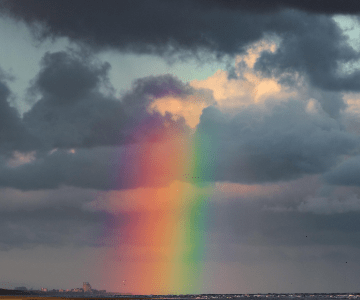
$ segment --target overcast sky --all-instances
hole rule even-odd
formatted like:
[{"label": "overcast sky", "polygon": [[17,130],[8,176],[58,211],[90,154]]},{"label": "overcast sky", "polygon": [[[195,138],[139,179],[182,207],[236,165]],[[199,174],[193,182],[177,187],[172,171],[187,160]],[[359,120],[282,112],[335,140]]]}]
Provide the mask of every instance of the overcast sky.
[{"label": "overcast sky", "polygon": [[[0,288],[11,288],[21,285],[31,288],[75,288],[87,280],[96,289],[133,293],[180,292],[171,285],[167,290],[141,286],[138,281],[151,282],[160,268],[175,259],[140,237],[155,223],[157,232],[171,232],[167,219],[176,209],[181,212],[185,200],[173,191],[186,190],[206,198],[206,206],[194,206],[207,225],[197,231],[203,238],[199,263],[201,279],[192,287],[183,290],[200,293],[358,292],[360,265],[360,42],[360,9],[357,1],[169,0],[96,1],[92,0],[0,0]],[[179,149],[195,140],[199,139],[195,158]],[[193,165],[195,181],[178,171],[186,161]],[[141,271],[136,275],[129,270]]]}]

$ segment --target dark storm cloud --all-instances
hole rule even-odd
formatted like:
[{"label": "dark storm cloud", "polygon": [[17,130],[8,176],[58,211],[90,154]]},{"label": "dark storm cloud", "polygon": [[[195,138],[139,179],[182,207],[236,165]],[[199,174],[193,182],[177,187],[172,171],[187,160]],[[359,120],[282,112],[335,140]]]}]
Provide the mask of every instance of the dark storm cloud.
[{"label": "dark storm cloud", "polygon": [[67,104],[83,98],[89,95],[89,93],[97,88],[101,82],[107,81],[107,73],[110,68],[110,63],[105,63],[96,65],[85,55],[81,55],[79,53],[64,52],[46,53],[43,58],[41,64],[42,68],[33,83],[31,90],[33,93],[37,91],[41,93],[50,102],[54,102],[54,104]]},{"label": "dark storm cloud", "polygon": [[[163,186],[176,178],[176,174],[164,178],[153,174],[146,183],[138,179],[138,174],[143,174],[156,166],[151,162],[147,169],[143,166],[130,168],[118,158],[125,152],[125,147],[113,148],[108,146],[128,146],[129,152],[138,153],[138,157],[129,157],[125,158],[136,165],[140,152],[134,148],[138,142],[165,142],[169,137],[189,135],[189,129],[182,118],[174,120],[169,113],[164,116],[157,112],[149,113],[148,107],[156,98],[171,96],[180,98],[196,93],[195,89],[170,75],[152,76],[135,80],[131,90],[120,99],[104,94],[100,88],[109,87],[106,76],[110,65],[94,61],[90,56],[80,57],[79,53],[71,52],[46,53],[42,62],[42,68],[32,83],[31,91],[40,94],[41,98],[23,117],[22,123],[30,133],[43,143],[38,149],[37,159],[15,167],[2,163],[0,178],[0,186],[28,190],[50,189],[57,188],[63,185],[104,190],[133,188],[141,186]],[[342,155],[351,153],[358,145],[358,137],[343,130],[339,122],[323,112],[307,112],[305,101],[294,100],[287,103],[273,104],[269,103],[266,109],[251,107],[243,110],[233,118],[213,107],[204,108],[197,131],[202,156],[196,158],[198,174],[194,174],[196,181],[226,181],[247,183],[270,182],[293,179],[309,174],[317,174],[325,172],[339,162]],[[338,114],[341,107],[338,93],[328,92],[325,96],[319,92],[322,97],[315,95],[332,116]],[[122,173],[115,176],[118,180],[113,180],[112,171]],[[163,153],[169,157],[177,162],[177,157]],[[53,148],[60,148],[58,152],[49,153]],[[65,151],[76,147],[75,153]],[[72,82],[79,82],[79,87]]]},{"label": "dark storm cloud", "polygon": [[355,63],[359,58],[359,53],[347,44],[347,40],[336,23],[327,17],[323,16],[313,17],[305,14],[301,15],[294,13],[293,17],[294,21],[298,18],[298,27],[291,31],[280,33],[282,40],[278,48],[274,53],[268,52],[263,52],[261,56],[255,64],[255,69],[260,70],[266,74],[286,77],[286,75],[296,72],[306,75],[312,85],[326,90],[337,91],[359,91],[360,71],[356,70],[349,74],[341,74],[338,69],[342,63]]},{"label": "dark storm cloud", "polygon": [[[156,77],[152,76],[136,80],[133,85],[132,89],[119,100],[113,96],[104,94],[101,89],[111,88],[107,78],[107,73],[110,67],[108,63],[95,63],[90,57],[82,58],[79,53],[64,52],[46,53],[42,62],[42,68],[32,84],[30,91],[35,94],[39,94],[43,97],[24,115],[23,122],[31,133],[39,139],[47,149],[52,148],[88,147],[112,145],[118,145],[130,142],[135,142],[136,138],[132,135],[135,128],[141,123],[147,123],[147,134],[143,134],[142,138],[148,139],[155,138],[153,135],[166,137],[165,122],[180,131],[185,130],[185,125],[182,120],[172,121],[170,115],[163,117],[157,113],[149,114],[147,109],[151,102],[160,97],[171,95],[180,97],[196,91],[169,74]],[[137,138],[142,135],[138,131]]]},{"label": "dark storm cloud", "polygon": [[[92,57],[70,51],[66,52],[47,53],[44,57],[41,70],[32,83],[30,92],[41,97],[21,119],[5,100],[10,92],[6,85],[2,86],[4,109],[0,111],[6,114],[1,121],[7,122],[4,127],[5,138],[23,142],[32,134],[39,142],[33,149],[38,151],[28,161],[20,160],[11,163],[2,157],[0,169],[0,186],[26,190],[55,189],[63,185],[104,190],[132,188],[142,186],[163,186],[173,180],[175,175],[162,178],[148,174],[148,178],[153,178],[145,182],[139,180],[139,174],[150,172],[156,162],[151,162],[147,170],[145,165],[134,167],[139,161],[138,155],[142,150],[137,149],[138,144],[164,142],[170,138],[188,136],[190,130],[183,118],[173,119],[169,112],[164,116],[155,111],[149,113],[149,107],[155,99],[170,96],[180,98],[200,92],[170,75],[153,76],[137,79],[130,90],[120,99],[106,92],[111,86],[107,79],[109,64],[96,62]],[[161,155],[178,160],[168,152]],[[23,127],[28,131],[19,136]],[[130,160],[134,165],[126,165]],[[6,146],[7,139],[1,143]],[[123,145],[128,147],[110,147]],[[13,147],[9,150],[21,150]]]},{"label": "dark storm cloud", "polygon": [[[359,10],[355,1],[341,3],[333,1],[328,2],[316,1],[211,1],[108,1],[105,5],[98,1],[64,1],[42,1],[3,1],[3,11],[30,24],[42,22],[46,25],[42,36],[66,36],[75,41],[80,41],[95,48],[102,49],[112,48],[127,52],[157,54],[167,58],[193,54],[202,59],[206,56],[198,55],[203,51],[214,54],[218,57],[239,54],[251,43],[272,34],[279,36],[282,40],[280,48],[274,54],[264,53],[255,67],[262,71],[277,70],[278,75],[284,72],[297,71],[307,76],[314,86],[334,91],[359,90],[360,71],[355,71],[351,74],[341,75],[337,73],[338,64],[353,62],[359,59],[359,54],[346,44],[346,40],[331,16],[309,14],[300,10],[320,13],[353,13]],[[290,10],[285,8],[294,8],[299,10]]]},{"label": "dark storm cloud", "polygon": [[[102,48],[116,48],[122,51],[133,51],[139,53],[151,53],[162,54],[182,50],[193,50],[210,48],[223,54],[233,51],[239,47],[261,37],[264,24],[260,17],[243,15],[239,19],[237,14],[226,11],[219,11],[212,9],[206,9],[200,4],[190,1],[168,1],[156,0],[154,1],[110,1],[105,4],[98,1],[54,1],[50,3],[43,1],[13,1],[3,2],[3,6],[8,9],[10,14],[29,23],[43,21],[47,26],[43,35],[66,36],[73,40],[80,41]],[[256,18],[263,26],[249,26],[252,17]],[[223,30],[234,26],[233,32],[227,36]],[[240,29],[245,25],[247,33]],[[234,36],[240,37],[233,41]]]},{"label": "dark storm cloud", "polygon": [[315,86],[332,90],[359,90],[360,72],[355,70],[352,74],[341,76],[336,72],[339,63],[353,62],[359,58],[358,53],[345,43],[345,38],[330,15],[315,15],[307,12],[324,13],[354,13],[359,11],[357,1],[340,2],[330,1],[232,1],[164,1],[160,0],[150,1],[107,1],[106,5],[98,1],[78,1],[65,0],[61,1],[3,1],[3,12],[32,24],[42,22],[45,26],[42,35],[56,37],[65,36],[74,41],[80,41],[91,46],[95,49],[105,49],[112,48],[127,52],[157,54],[167,58],[194,54],[199,58],[204,59],[205,55],[198,55],[204,51],[219,56],[240,54],[248,45],[272,33],[283,39],[280,49],[274,54],[264,54],[257,65],[258,69],[264,71],[275,68],[280,72],[297,71],[306,74]]},{"label": "dark storm cloud", "polygon": [[276,11],[287,8],[298,9],[314,13],[335,14],[358,14],[360,11],[357,0],[347,0],[340,2],[336,0],[325,1],[323,0],[305,0],[301,1],[295,0],[274,0],[270,1],[264,0],[252,0],[254,1],[246,0],[197,0],[207,7],[211,6],[220,8],[222,7],[230,9],[243,9],[251,11],[270,12]]},{"label": "dark storm cloud", "polygon": [[197,135],[200,151],[205,154],[195,160],[197,175],[205,181],[225,181],[245,183],[253,183],[295,179],[306,174],[317,174],[328,170],[339,162],[342,155],[351,153],[359,144],[358,137],[345,131],[338,122],[324,113],[307,113],[305,102],[292,100],[288,102],[269,106],[266,112],[258,108],[249,107],[232,117],[214,107],[209,107],[203,110],[198,128]]},{"label": "dark storm cloud", "polygon": [[34,105],[30,111],[24,114],[23,122],[32,134],[38,137],[42,142],[44,149],[60,148],[83,147],[90,147],[98,145],[109,145],[120,144],[124,142],[124,136],[123,131],[128,118],[124,111],[122,104],[116,99],[107,98],[100,94],[93,94],[85,99],[77,99],[77,101],[69,105],[59,106],[54,105],[52,101],[45,98],[41,99]]}]

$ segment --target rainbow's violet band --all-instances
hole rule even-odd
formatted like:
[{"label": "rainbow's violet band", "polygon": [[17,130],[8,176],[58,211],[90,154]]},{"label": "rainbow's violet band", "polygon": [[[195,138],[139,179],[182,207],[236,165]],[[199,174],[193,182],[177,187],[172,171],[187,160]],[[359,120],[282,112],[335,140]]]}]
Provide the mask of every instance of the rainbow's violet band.
[{"label": "rainbow's violet band", "polygon": [[[126,246],[121,248],[119,255],[124,255],[123,251],[127,252],[126,257],[138,257],[130,262],[124,262],[117,274],[121,274],[117,280],[122,281],[125,273],[136,284],[131,287],[129,292],[137,294],[188,294],[201,292],[203,268],[206,252],[206,230],[208,219],[208,207],[209,187],[206,193],[201,188],[204,184],[204,179],[214,174],[205,174],[212,168],[206,168],[207,165],[211,165],[215,158],[206,151],[213,146],[209,140],[199,134],[194,134],[191,138],[173,134],[173,139],[168,139],[163,143],[152,143],[146,142],[135,148],[136,152],[120,157],[126,159],[125,168],[119,172],[125,172],[136,166],[138,174],[138,186],[153,186],[141,195],[145,204],[139,218],[131,224],[137,223],[128,228]],[[151,253],[156,253],[155,258],[145,259]],[[153,189],[154,185],[159,187]],[[164,191],[164,184],[167,185]]]}]

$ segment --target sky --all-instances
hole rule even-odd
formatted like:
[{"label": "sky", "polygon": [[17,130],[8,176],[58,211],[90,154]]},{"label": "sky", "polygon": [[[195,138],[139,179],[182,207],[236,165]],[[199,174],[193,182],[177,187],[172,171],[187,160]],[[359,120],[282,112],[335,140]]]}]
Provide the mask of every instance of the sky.
[{"label": "sky", "polygon": [[122,293],[146,294],[193,293],[309,293],[358,292],[360,264],[360,63],[360,10],[357,1],[167,0],[96,1],[92,0],[11,0],[0,0],[0,288],[23,286],[30,288],[68,289],[82,286],[86,280],[96,289]]}]

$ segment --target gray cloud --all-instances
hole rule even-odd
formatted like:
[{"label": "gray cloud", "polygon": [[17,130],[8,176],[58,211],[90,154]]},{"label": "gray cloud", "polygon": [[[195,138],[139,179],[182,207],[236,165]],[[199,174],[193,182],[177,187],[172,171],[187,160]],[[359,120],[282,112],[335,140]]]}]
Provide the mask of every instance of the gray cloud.
[{"label": "gray cloud", "polygon": [[[218,245],[228,244],[227,250],[220,246],[225,252],[212,254],[214,260],[237,261],[254,261],[261,259],[276,261],[283,259],[290,261],[309,261],[312,255],[314,260],[323,259],[328,262],[337,262],[340,256],[344,257],[344,249],[340,250],[336,256],[333,252],[339,247],[360,247],[359,241],[360,229],[358,220],[359,212],[338,212],[334,214],[318,214],[311,211],[286,211],[280,212],[264,209],[265,205],[274,205],[285,202],[295,207],[307,197],[314,193],[313,187],[308,187],[307,181],[312,183],[313,179],[282,184],[282,189],[270,190],[267,194],[249,196],[245,195],[233,196],[227,199],[222,198],[208,203],[206,209],[198,212],[198,217],[205,220],[206,224],[204,229],[208,235],[214,237],[211,243],[215,253]],[[71,188],[61,189],[39,193],[32,192],[32,197],[41,197],[47,202],[40,205],[27,205],[20,208],[4,208],[3,203],[0,215],[1,233],[0,246],[2,250],[8,250],[14,248],[29,248],[38,245],[46,245],[57,247],[65,245],[87,246],[118,246],[128,244],[141,244],[132,233],[132,228],[146,222],[149,212],[145,211],[122,212],[110,211],[85,210],[81,208],[84,203],[94,199],[95,195],[91,195],[85,190],[75,190]],[[297,247],[310,248],[323,247],[320,251],[308,252]],[[252,254],[245,250],[255,246],[262,254],[257,252]],[[81,200],[77,199],[82,194],[86,196]],[[13,193],[12,198],[18,198],[17,193]],[[239,251],[238,245],[246,252]],[[161,218],[161,210],[158,217]],[[239,253],[243,254],[240,258]]]},{"label": "gray cloud", "polygon": [[94,49],[115,49],[127,52],[156,54],[166,58],[193,55],[204,58],[204,53],[213,54],[218,58],[227,55],[233,55],[243,52],[248,45],[265,37],[274,34],[282,38],[281,46],[275,54],[264,53],[257,64],[258,70],[267,71],[276,69],[279,73],[291,71],[297,71],[307,76],[315,86],[332,91],[359,90],[359,70],[343,76],[337,73],[338,64],[353,62],[359,60],[359,54],[348,45],[339,27],[329,15],[316,15],[310,12],[330,14],[337,13],[353,13],[358,11],[356,2],[350,1],[343,5],[332,0],[324,6],[318,1],[275,1],[270,3],[265,1],[166,1],[158,0],[150,2],[137,0],[133,1],[110,1],[105,5],[96,1],[53,1],[51,5],[43,1],[4,1],[2,12],[25,21],[29,24],[37,24],[34,28],[39,29],[39,21],[44,24],[42,33],[43,37],[51,36],[56,37],[65,36],[89,45]]},{"label": "gray cloud", "polygon": [[[150,172],[157,162],[151,162],[147,170],[145,165],[134,167],[138,162],[138,155],[147,147],[146,143],[164,142],[175,136],[186,138],[190,131],[183,118],[173,119],[169,112],[164,116],[155,111],[149,114],[148,109],[151,103],[158,98],[170,95],[179,98],[200,92],[170,75],[154,76],[138,79],[134,82],[131,90],[118,99],[111,95],[105,95],[101,89],[104,83],[109,85],[107,78],[108,64],[95,63],[90,56],[80,57],[78,52],[65,52],[47,53],[44,57],[41,70],[32,82],[31,91],[42,96],[21,119],[7,103],[6,98],[11,91],[3,84],[3,97],[6,109],[2,110],[6,115],[4,128],[10,132],[6,137],[22,143],[32,135],[39,142],[30,150],[38,150],[32,154],[30,161],[20,161],[13,163],[1,156],[0,186],[26,190],[54,189],[64,185],[103,190],[165,185],[175,178],[176,174],[167,177],[149,176],[146,182],[140,180],[139,174]],[[13,146],[9,151],[17,150],[24,152],[23,148]],[[176,160],[175,153],[162,153]],[[72,82],[80,82],[79,87]],[[121,147],[110,147],[127,145],[127,148]],[[111,178],[116,176],[116,182]],[[138,143],[142,143],[141,150]],[[130,161],[133,165],[127,165]],[[7,145],[5,140],[2,144]]]},{"label": "gray cloud", "polygon": [[83,246],[85,245],[100,246],[98,238],[100,237],[101,233],[100,225],[106,217],[104,213],[100,212],[87,212],[75,207],[66,207],[62,206],[55,208],[41,208],[34,210],[21,210],[1,212],[0,231],[1,232],[0,245],[0,250],[9,250],[13,248],[29,248],[40,245],[46,245],[56,247],[67,245]]},{"label": "gray cloud", "polygon": [[90,59],[86,53],[63,52],[50,53],[46,53],[43,58],[41,64],[41,69],[37,77],[33,80],[33,84],[30,90],[34,93],[39,92],[46,98],[48,102],[53,102],[53,104],[67,104],[86,97],[102,83],[108,81],[107,74],[110,67],[110,63],[105,63],[96,65]]},{"label": "gray cloud", "polygon": [[340,3],[335,0],[327,1],[325,6],[323,0],[306,0],[302,1],[292,0],[274,0],[270,2],[265,0],[248,1],[248,0],[227,1],[217,0],[199,0],[199,2],[208,7],[211,6],[222,8],[220,7],[231,9],[239,9],[262,12],[263,13],[268,12],[272,12],[287,8],[304,10],[305,11],[316,13],[331,14],[357,14],[360,10],[358,4],[356,0],[351,0]]},{"label": "gray cloud", "polygon": [[106,245],[111,242],[103,238],[104,232],[104,226],[113,219],[124,221],[126,215],[122,216],[121,214],[113,215],[103,211],[89,210],[83,207],[86,204],[98,198],[100,194],[93,189],[85,189],[69,187],[61,187],[61,188],[49,190],[29,191],[23,192],[16,189],[0,188],[0,251],[7,251],[15,248],[28,249],[40,246],[50,246],[58,249],[65,246],[74,247],[80,247],[84,246],[97,247]]},{"label": "gray cloud", "polygon": [[[217,234],[217,242],[225,244],[235,244],[264,247],[269,246],[287,246],[291,247],[302,246],[313,246],[317,245],[330,246],[337,246],[346,245],[354,247],[360,247],[359,239],[360,235],[360,226],[356,220],[360,216],[358,211],[339,212],[335,214],[319,214],[308,211],[274,211],[263,209],[264,205],[273,204],[279,202],[277,199],[270,199],[266,196],[262,196],[250,199],[243,195],[221,203],[213,203],[210,208],[211,224],[209,224],[209,231]],[[287,202],[294,204],[299,204],[301,200],[295,200],[288,197]],[[293,197],[297,197],[296,193],[292,193]]]},{"label": "gray cloud", "polygon": [[[101,90],[103,83],[107,83],[107,72],[111,66],[107,63],[95,64],[89,57],[81,58],[78,53],[64,52],[48,53],[44,56],[41,69],[30,89],[34,93],[39,93],[43,97],[23,116],[23,123],[33,135],[43,142],[43,147],[48,148],[92,147],[96,146],[117,145],[133,142],[140,138],[149,140],[161,137],[166,138],[166,132],[175,128],[180,132],[186,130],[186,125],[182,119],[176,121],[172,120],[170,115],[164,117],[157,113],[149,114],[147,108],[154,99],[168,95],[181,96],[192,93],[196,91],[171,75],[153,76],[136,80],[131,90],[120,99],[110,95],[105,95]],[[142,126],[146,133],[137,133],[137,137],[133,137],[133,132],[142,122],[147,124]]]},{"label": "gray cloud", "polygon": [[[98,48],[116,48],[122,51],[130,51],[141,53],[173,54],[182,50],[192,51],[198,49],[212,48],[222,53],[232,52],[240,46],[260,38],[262,34],[261,25],[248,27],[251,18],[243,14],[242,18],[237,18],[235,13],[213,9],[204,9],[200,3],[189,1],[182,2],[158,0],[150,3],[145,1],[126,1],[118,2],[112,1],[105,5],[95,1],[91,2],[86,1],[73,2],[69,1],[55,2],[50,6],[43,2],[32,1],[27,3],[17,2],[3,2],[3,12],[30,23],[41,22],[45,23],[45,30],[41,33],[45,36],[67,36],[72,40],[84,42]],[[234,26],[238,32],[227,37],[223,34],[225,27]],[[254,16],[260,23],[265,26],[260,17]],[[247,33],[241,30],[242,25],[246,26]],[[236,35],[240,37],[232,41]]]},{"label": "gray cloud", "polygon": [[[134,232],[145,225],[151,214],[151,221],[164,217],[163,212],[147,211],[140,206],[132,206],[133,211],[127,212],[108,206],[107,191],[151,187],[163,187],[176,180],[188,180],[201,188],[201,183],[225,182],[229,189],[218,191],[202,204],[193,207],[196,217],[191,228],[204,221],[203,228],[192,232],[192,237],[207,237],[204,273],[212,277],[221,262],[224,272],[211,278],[209,290],[217,292],[229,285],[239,289],[239,281],[227,280],[244,274],[244,285],[253,285],[256,293],[262,289],[306,289],[331,291],[339,286],[345,289],[346,284],[336,285],[344,274],[352,276],[350,287],[355,286],[359,265],[360,158],[356,156],[359,144],[357,122],[353,120],[347,132],[341,122],[347,123],[342,91],[359,90],[359,71],[344,75],[336,71],[340,64],[356,62],[359,54],[347,45],[342,33],[328,14],[359,12],[358,1],[337,2],[329,1],[324,5],[317,1],[225,1],[209,0],[161,1],[110,1],[105,4],[99,1],[0,1],[1,10],[28,23],[44,22],[40,38],[68,36],[71,41],[89,45],[89,52],[63,51],[44,55],[39,72],[32,82],[29,91],[38,100],[22,119],[11,105],[11,93],[4,76],[0,75],[0,251],[9,250],[2,260],[8,266],[15,262],[16,272],[26,280],[38,276],[41,268],[61,267],[51,280],[58,283],[61,276],[68,279],[68,265],[73,269],[72,278],[94,271],[94,255],[86,266],[84,249],[94,247],[131,248],[124,256],[130,261],[142,262],[140,255],[131,250],[148,242],[137,239]],[[192,180],[174,172],[184,162],[179,150],[162,146],[169,138],[178,137],[189,143],[189,129],[182,118],[174,120],[171,114],[150,113],[148,108],[158,98],[169,96],[181,99],[200,92],[170,75],[151,76],[134,81],[132,88],[120,98],[116,98],[108,78],[110,64],[97,61],[90,51],[116,49],[120,51],[161,55],[167,59],[193,55],[205,60],[202,53],[213,54],[215,59],[240,54],[249,44],[274,35],[280,38],[279,48],[274,54],[263,52],[256,65],[256,69],[266,75],[278,77],[281,83],[299,87],[301,98],[280,103],[275,101],[234,109],[228,114],[214,106],[204,109],[195,134],[195,151],[189,162],[195,171]],[[55,248],[64,255],[54,265],[52,255]],[[315,98],[322,108],[307,106],[309,98]],[[238,78],[234,68],[228,67],[229,78]],[[117,256],[107,258],[113,269],[116,265]],[[253,184],[257,186],[232,185],[228,182]],[[302,83],[296,83],[297,75],[304,77]],[[121,199],[129,208],[131,199]],[[49,258],[44,259],[45,248],[49,249]],[[342,269],[347,260],[352,269]],[[162,259],[153,254],[149,260]]]},{"label": "gray cloud", "polygon": [[356,195],[352,195],[352,196],[344,200],[337,199],[324,197],[310,197],[308,198],[298,206],[298,210],[302,212],[311,212],[319,214],[329,214],[349,212],[356,211],[360,211],[360,199]]},{"label": "gray cloud", "polygon": [[27,151],[32,150],[36,148],[37,144],[36,139],[29,134],[22,123],[22,121],[16,109],[10,106],[9,101],[11,93],[7,85],[4,81],[0,81],[0,152],[10,155],[13,150]]},{"label": "gray cloud", "polygon": [[[16,167],[7,166],[4,160],[0,180],[0,186],[27,190],[52,189],[63,185],[104,190],[167,185],[172,180],[179,177],[179,173],[166,177],[149,176],[146,182],[139,180],[137,174],[145,174],[144,166],[131,167],[112,157],[124,155],[125,148],[105,148],[111,146],[127,146],[130,152],[139,153],[136,143],[165,142],[169,137],[178,136],[189,137],[189,129],[182,118],[174,120],[169,113],[163,116],[156,112],[148,113],[148,106],[158,98],[170,95],[179,98],[196,93],[195,89],[170,75],[152,76],[136,80],[129,92],[119,99],[101,92],[101,84],[107,81],[107,71],[110,65],[94,62],[90,56],[81,59],[75,52],[46,53],[42,63],[42,68],[30,87],[43,97],[24,116],[21,125],[26,127],[29,132],[43,143],[38,149],[38,159]],[[308,174],[318,174],[327,171],[338,163],[344,154],[351,154],[358,145],[358,138],[353,134],[346,132],[339,122],[321,111],[309,113],[306,109],[306,102],[298,99],[278,104],[269,102],[266,109],[251,107],[243,109],[236,116],[231,117],[212,106],[204,109],[196,133],[202,155],[196,158],[194,165],[198,166],[195,181],[201,182],[226,181],[248,183],[270,182],[295,179]],[[341,107],[338,93],[330,93],[324,95],[314,90],[307,93],[317,97],[332,116],[338,114]],[[127,169],[127,175],[116,175],[117,181],[111,181],[109,173],[122,169]],[[69,85],[69,75],[72,81],[84,83],[78,88],[72,87],[64,94],[63,90]],[[136,157],[132,154],[126,159],[136,165]],[[51,154],[48,152],[55,148],[64,149]],[[65,150],[75,148],[77,153],[70,153]],[[176,153],[168,154],[168,156],[176,160]],[[88,150],[80,148],[95,148]],[[328,103],[335,103],[333,107]],[[191,179],[180,177],[184,180]]]},{"label": "gray cloud", "polygon": [[141,217],[140,213],[111,212],[85,209],[84,204],[98,198],[100,194],[94,190],[64,187],[58,189],[29,192],[21,192],[11,189],[0,189],[0,251],[8,251],[16,248],[29,249],[40,246],[47,246],[58,248],[66,246],[71,247],[79,247],[88,246],[92,247],[115,246],[134,240],[130,229]]},{"label": "gray cloud", "polygon": [[356,157],[351,157],[341,164],[323,175],[324,179],[330,184],[337,185],[341,185],[360,186],[360,156],[354,156]]},{"label": "gray cloud", "polygon": [[327,115],[318,113],[306,113],[306,102],[293,100],[287,103],[275,104],[267,113],[258,108],[251,108],[244,109],[232,118],[214,107],[204,108],[197,131],[200,151],[205,154],[195,160],[197,175],[205,181],[225,181],[246,183],[267,182],[271,181],[288,180],[300,177],[306,174],[318,174],[326,171],[337,164],[344,154],[349,154],[357,147],[359,142],[356,136],[345,131],[339,123]]},{"label": "gray cloud", "polygon": [[331,117],[335,118],[339,118],[340,114],[347,106],[344,102],[342,93],[337,92],[325,91],[320,91],[316,89],[311,90],[310,88],[309,96],[312,97],[316,98],[319,102],[323,110],[328,113]]},{"label": "gray cloud", "polygon": [[17,189],[5,188],[0,188],[0,210],[4,212],[9,211],[14,211],[18,210],[31,211],[44,208],[70,207],[81,208],[84,204],[95,200],[98,194],[94,189],[85,189],[69,187],[64,187],[62,188],[49,190],[29,191],[24,192]]},{"label": "gray cloud", "polygon": [[[167,147],[163,148],[159,145],[159,151],[149,163],[144,164],[141,159],[146,156],[150,148],[158,147],[152,143],[135,144],[122,147],[98,147],[90,149],[78,149],[74,154],[65,150],[60,150],[44,155],[39,158],[28,163],[15,167],[8,166],[4,163],[0,169],[0,186],[14,188],[26,191],[27,190],[55,189],[64,186],[70,186],[101,190],[116,190],[150,186],[152,187],[165,186],[178,177],[178,174],[173,174],[172,169],[172,165],[167,164],[165,157],[170,161],[176,161],[181,164],[176,148],[172,153]],[[164,174],[158,174],[154,170],[158,169],[162,166],[161,170]]]},{"label": "gray cloud", "polygon": [[116,99],[107,98],[100,94],[93,94],[85,99],[78,99],[74,104],[63,106],[56,106],[46,98],[41,99],[34,105],[30,111],[24,114],[23,120],[30,132],[41,140],[44,147],[48,149],[55,148],[88,147],[99,145],[110,145],[124,142],[124,135],[123,131],[128,118],[124,111],[122,104]]},{"label": "gray cloud", "polygon": [[333,20],[323,16],[315,18],[306,14],[302,15],[294,13],[293,18],[298,20],[298,27],[292,31],[288,31],[280,33],[282,40],[276,52],[264,52],[255,64],[255,68],[269,74],[280,76],[289,72],[298,72],[305,75],[314,86],[327,90],[338,91],[358,91],[359,87],[358,83],[360,79],[359,71],[355,70],[353,73],[344,75],[339,73],[338,68],[340,64],[345,63],[354,62],[359,59],[359,53],[347,44],[347,39]]}]

